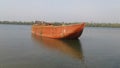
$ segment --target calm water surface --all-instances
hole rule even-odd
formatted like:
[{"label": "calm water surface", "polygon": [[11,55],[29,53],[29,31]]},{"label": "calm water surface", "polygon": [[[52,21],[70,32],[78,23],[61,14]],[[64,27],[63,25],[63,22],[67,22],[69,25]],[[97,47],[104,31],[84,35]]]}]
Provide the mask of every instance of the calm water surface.
[{"label": "calm water surface", "polygon": [[120,68],[120,28],[93,28],[89,27],[85,28],[85,29],[81,37],[77,40],[58,40],[46,38],[37,37],[37,36],[31,34],[31,26],[29,25],[2,25],[1,23],[0,28],[0,68]]}]

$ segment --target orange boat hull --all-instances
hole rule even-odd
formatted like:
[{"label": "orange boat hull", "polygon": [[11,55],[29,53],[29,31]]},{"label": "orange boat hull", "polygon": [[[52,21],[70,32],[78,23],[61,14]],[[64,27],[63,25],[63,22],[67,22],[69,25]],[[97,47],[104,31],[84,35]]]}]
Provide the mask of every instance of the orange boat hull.
[{"label": "orange boat hull", "polygon": [[74,39],[80,37],[82,33],[85,26],[85,23],[81,23],[83,24],[77,24],[69,25],[65,25],[61,26],[63,25],[59,26],[48,25],[44,25],[36,24],[32,25],[32,33],[39,36],[44,37],[52,38],[59,39]]}]

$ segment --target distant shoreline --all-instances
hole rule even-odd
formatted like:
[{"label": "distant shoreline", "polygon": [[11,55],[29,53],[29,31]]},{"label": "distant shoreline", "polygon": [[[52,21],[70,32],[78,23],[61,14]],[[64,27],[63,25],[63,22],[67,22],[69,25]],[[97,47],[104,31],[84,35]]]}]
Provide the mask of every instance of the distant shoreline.
[{"label": "distant shoreline", "polygon": [[[89,27],[109,27],[116,28],[120,28],[120,23],[92,23],[86,22],[86,26]],[[0,21],[0,24],[10,24],[23,25],[31,25],[35,23],[36,22],[30,21],[32,22],[28,22],[16,21]],[[57,22],[53,22],[51,23],[57,24],[58,24],[58,25],[63,23],[64,24],[70,24],[77,23],[75,24],[80,23],[82,22],[73,22],[69,23]]]},{"label": "distant shoreline", "polygon": [[116,28],[120,28],[120,23],[86,23],[86,26],[91,27],[107,27]]},{"label": "distant shoreline", "polygon": [[23,25],[31,25],[35,23],[33,21],[29,22],[16,21],[0,21],[0,24],[10,24]]}]

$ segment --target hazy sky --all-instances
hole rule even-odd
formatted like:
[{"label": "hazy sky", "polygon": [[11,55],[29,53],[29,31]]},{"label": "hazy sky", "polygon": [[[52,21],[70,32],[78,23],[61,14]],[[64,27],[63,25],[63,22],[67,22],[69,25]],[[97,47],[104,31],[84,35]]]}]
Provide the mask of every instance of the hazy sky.
[{"label": "hazy sky", "polygon": [[67,22],[79,22],[83,21],[88,22],[115,22],[120,23],[120,0],[0,0],[0,20],[17,21],[30,21],[41,20],[50,21]]}]

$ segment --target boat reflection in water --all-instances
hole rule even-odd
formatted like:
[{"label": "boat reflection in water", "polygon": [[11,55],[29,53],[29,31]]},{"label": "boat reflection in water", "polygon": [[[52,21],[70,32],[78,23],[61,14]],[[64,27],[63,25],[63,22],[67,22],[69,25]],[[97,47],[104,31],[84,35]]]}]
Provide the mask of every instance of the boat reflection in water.
[{"label": "boat reflection in water", "polygon": [[63,53],[68,55],[69,56],[74,57],[72,58],[77,58],[81,60],[83,59],[83,56],[82,47],[79,39],[69,40],[61,40],[48,38],[42,37],[36,35],[32,35],[33,39],[38,42],[42,43],[45,47],[52,49],[58,50]]}]

